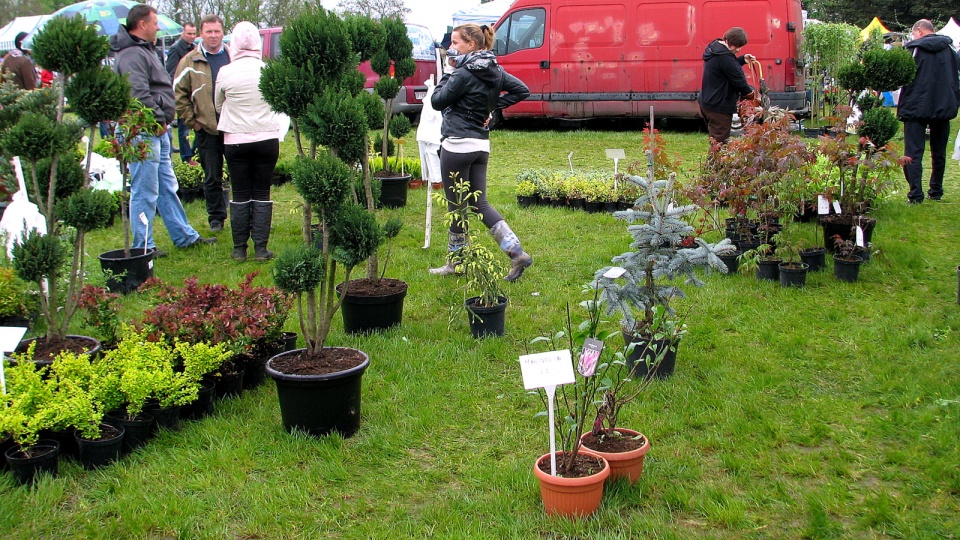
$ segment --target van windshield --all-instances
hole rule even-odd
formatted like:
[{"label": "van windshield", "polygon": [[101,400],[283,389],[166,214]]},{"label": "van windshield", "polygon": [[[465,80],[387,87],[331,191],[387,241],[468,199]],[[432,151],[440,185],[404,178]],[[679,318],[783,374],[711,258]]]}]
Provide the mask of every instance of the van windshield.
[{"label": "van windshield", "polygon": [[434,41],[432,36],[427,28],[422,26],[407,24],[407,35],[413,45],[412,54],[414,60],[434,60]]}]

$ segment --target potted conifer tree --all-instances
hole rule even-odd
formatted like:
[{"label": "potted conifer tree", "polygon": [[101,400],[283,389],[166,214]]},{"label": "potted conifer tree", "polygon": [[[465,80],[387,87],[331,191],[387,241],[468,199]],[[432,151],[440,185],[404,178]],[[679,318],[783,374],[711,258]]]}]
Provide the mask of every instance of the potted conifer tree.
[{"label": "potted conifer tree", "polygon": [[[276,110],[291,116],[299,155],[292,172],[294,186],[303,199],[303,246],[280,253],[275,262],[275,285],[295,296],[305,348],[282,353],[267,361],[267,374],[276,381],[283,423],[288,432],[298,429],[317,436],[336,431],[348,437],[359,429],[361,378],[370,361],[368,355],[356,349],[325,346],[333,318],[342,303],[334,288],[339,267],[344,268],[344,281],[347,285],[353,268],[367,259],[378,247],[381,233],[371,213],[349,200],[355,176],[350,165],[365,157],[364,142],[368,120],[364,112],[366,101],[347,24],[334,13],[319,8],[307,10],[286,26],[280,40],[284,55],[264,68],[261,85],[265,100]],[[310,227],[316,211],[323,249],[315,248]],[[304,133],[310,144],[305,152],[300,133]]]}]

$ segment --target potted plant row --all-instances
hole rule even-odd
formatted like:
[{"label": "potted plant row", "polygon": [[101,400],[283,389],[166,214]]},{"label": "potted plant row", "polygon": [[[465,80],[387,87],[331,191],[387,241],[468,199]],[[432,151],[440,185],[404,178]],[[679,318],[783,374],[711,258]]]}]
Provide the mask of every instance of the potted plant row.
[{"label": "potted plant row", "polygon": [[604,171],[589,171],[573,172],[565,170],[550,171],[536,168],[523,170],[518,173],[515,191],[518,203],[522,207],[540,205],[584,210],[593,213],[606,211],[610,212],[627,209],[637,195],[636,189],[619,175]]}]

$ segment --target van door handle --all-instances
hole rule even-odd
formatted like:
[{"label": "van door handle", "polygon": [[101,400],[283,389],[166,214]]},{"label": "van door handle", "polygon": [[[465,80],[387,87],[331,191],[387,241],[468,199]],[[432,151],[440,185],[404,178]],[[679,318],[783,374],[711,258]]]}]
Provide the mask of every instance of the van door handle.
[{"label": "van door handle", "polygon": [[541,60],[539,64],[540,68],[543,69],[549,69],[550,65],[550,64],[549,60]]}]

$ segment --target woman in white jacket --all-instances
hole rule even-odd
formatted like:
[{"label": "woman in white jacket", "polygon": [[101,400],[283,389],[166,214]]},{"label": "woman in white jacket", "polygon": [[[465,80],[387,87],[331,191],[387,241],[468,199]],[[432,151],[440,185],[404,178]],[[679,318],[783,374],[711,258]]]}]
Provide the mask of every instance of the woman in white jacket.
[{"label": "woman in white jacket", "polygon": [[230,44],[231,62],[219,70],[216,83],[215,105],[219,114],[218,129],[224,133],[224,153],[229,172],[233,198],[230,203],[230,218],[234,247],[231,257],[238,260],[246,260],[248,240],[253,239],[255,260],[262,261],[270,259],[274,256],[267,248],[272,220],[271,181],[274,168],[279,156],[279,127],[275,114],[264,100],[259,89],[261,70],[264,66],[262,59],[262,40],[258,30],[251,22],[242,21],[234,27]]}]

